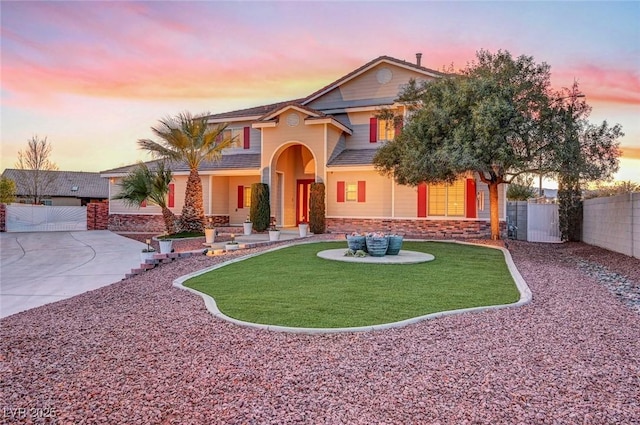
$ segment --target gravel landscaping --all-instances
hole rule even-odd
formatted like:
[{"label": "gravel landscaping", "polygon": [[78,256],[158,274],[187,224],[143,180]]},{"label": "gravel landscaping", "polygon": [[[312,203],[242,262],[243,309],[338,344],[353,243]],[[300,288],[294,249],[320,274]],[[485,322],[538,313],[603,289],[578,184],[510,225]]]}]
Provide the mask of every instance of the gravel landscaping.
[{"label": "gravel landscaping", "polygon": [[170,286],[175,278],[247,252],[237,252],[218,257],[195,256],[164,265],[143,274],[85,294],[8,317],[0,320],[0,404],[3,408],[1,423],[116,424],[629,424],[640,424],[640,300],[633,301],[640,281],[640,261],[584,244],[535,244],[509,240],[508,247],[519,270],[533,292],[533,302],[525,307],[447,317],[387,331],[313,336],[271,332],[239,327],[214,318],[207,312],[200,297]]}]

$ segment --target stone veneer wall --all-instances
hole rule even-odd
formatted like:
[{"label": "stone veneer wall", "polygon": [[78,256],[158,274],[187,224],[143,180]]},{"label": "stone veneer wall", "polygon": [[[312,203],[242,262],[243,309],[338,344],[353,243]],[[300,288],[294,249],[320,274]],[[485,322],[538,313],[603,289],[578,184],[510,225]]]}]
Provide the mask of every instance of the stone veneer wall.
[{"label": "stone veneer wall", "polygon": [[0,203],[0,232],[6,232],[6,206],[4,203]]},{"label": "stone veneer wall", "polygon": [[[491,234],[490,221],[444,220],[402,219],[359,219],[337,218],[327,218],[327,231],[331,233],[371,232],[376,231],[401,234],[410,237],[417,237],[443,239],[489,238]],[[506,223],[501,222],[501,230]]]},{"label": "stone veneer wall", "polygon": [[[165,227],[163,217],[159,215],[127,214],[114,214],[108,216],[108,230],[116,232],[160,233],[165,232]],[[211,216],[212,220],[212,227],[229,226],[229,216]]]},{"label": "stone veneer wall", "polygon": [[108,230],[108,220],[109,216],[108,213],[109,207],[108,200],[104,202],[94,202],[87,204],[87,230]]}]

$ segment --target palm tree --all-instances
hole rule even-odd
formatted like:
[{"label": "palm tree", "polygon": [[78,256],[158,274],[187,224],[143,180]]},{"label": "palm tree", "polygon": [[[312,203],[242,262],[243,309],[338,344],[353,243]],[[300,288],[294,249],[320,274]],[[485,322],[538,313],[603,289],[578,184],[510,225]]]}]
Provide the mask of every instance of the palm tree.
[{"label": "palm tree", "polygon": [[182,228],[187,231],[202,231],[204,227],[204,216],[202,183],[199,176],[198,170],[202,162],[206,160],[219,160],[223,149],[231,145],[233,139],[221,137],[227,125],[208,126],[207,121],[207,115],[192,116],[189,112],[184,112],[176,116],[162,119],[159,126],[151,128],[153,132],[161,141],[157,142],[147,139],[141,139],[137,142],[141,148],[149,151],[156,156],[179,162],[184,161],[189,168],[190,172],[185,191],[185,200],[181,215]]},{"label": "palm tree", "polygon": [[164,162],[158,162],[156,168],[152,171],[145,163],[140,163],[135,169],[125,176],[120,184],[122,191],[111,199],[122,199],[126,205],[133,206],[138,206],[145,201],[158,206],[161,208],[166,230],[169,234],[177,233],[178,229],[176,225],[177,219],[173,213],[167,206],[167,195],[169,191],[169,185],[172,179],[172,171],[165,167]]}]

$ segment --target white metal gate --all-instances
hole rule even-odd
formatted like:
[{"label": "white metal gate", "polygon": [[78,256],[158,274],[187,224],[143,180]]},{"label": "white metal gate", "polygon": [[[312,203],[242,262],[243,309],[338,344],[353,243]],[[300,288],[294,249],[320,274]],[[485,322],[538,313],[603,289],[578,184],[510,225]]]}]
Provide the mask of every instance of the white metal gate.
[{"label": "white metal gate", "polygon": [[559,227],[559,223],[558,204],[543,204],[529,203],[527,206],[527,240],[530,242],[561,242],[561,235]]},{"label": "white metal gate", "polygon": [[53,231],[78,231],[87,230],[87,211],[86,207],[78,206],[53,206],[35,205],[11,204],[6,206],[6,232],[30,232]]}]

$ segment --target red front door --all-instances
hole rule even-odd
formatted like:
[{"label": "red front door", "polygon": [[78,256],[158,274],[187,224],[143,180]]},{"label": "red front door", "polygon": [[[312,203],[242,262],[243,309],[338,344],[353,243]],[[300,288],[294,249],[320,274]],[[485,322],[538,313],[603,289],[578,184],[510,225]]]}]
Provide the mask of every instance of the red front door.
[{"label": "red front door", "polygon": [[314,180],[310,179],[306,179],[302,180],[297,180],[296,201],[296,225],[298,225],[302,222],[308,222],[309,218],[309,201],[310,187]]}]

